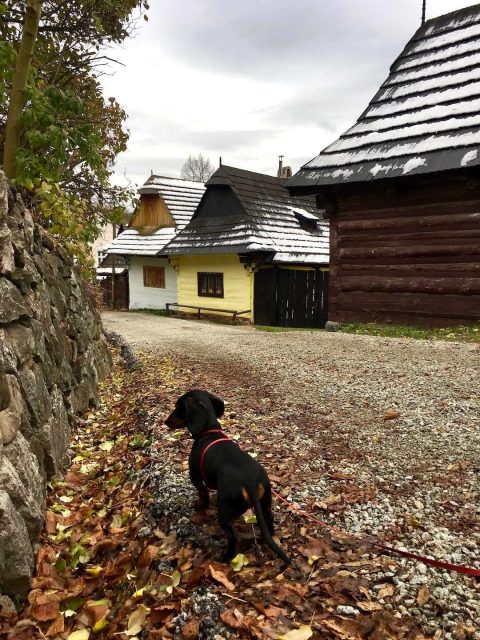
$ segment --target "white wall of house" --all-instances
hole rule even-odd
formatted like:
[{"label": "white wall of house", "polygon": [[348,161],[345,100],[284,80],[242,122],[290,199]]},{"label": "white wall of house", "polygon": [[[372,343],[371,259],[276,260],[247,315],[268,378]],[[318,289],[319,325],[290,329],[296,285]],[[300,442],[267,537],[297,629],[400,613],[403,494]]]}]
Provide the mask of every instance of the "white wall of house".
[{"label": "white wall of house", "polygon": [[[139,309],[143,308],[160,309],[165,309],[166,302],[177,302],[177,274],[166,258],[160,258],[129,256],[129,297],[130,301],[129,305],[130,309]],[[165,270],[165,288],[147,287],[144,286],[144,266],[162,266]]]}]

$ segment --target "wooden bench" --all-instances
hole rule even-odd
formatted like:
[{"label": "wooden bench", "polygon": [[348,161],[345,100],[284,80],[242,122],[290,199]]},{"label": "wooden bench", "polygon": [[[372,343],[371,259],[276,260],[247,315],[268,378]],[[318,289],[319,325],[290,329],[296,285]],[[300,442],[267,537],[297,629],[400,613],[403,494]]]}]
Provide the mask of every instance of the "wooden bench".
[{"label": "wooden bench", "polygon": [[166,303],[166,309],[167,313],[170,313],[170,307],[180,307],[189,309],[193,309],[197,310],[197,315],[198,319],[201,319],[201,314],[202,310],[206,311],[231,314],[234,321],[236,320],[238,316],[245,314],[250,313],[251,310],[239,311],[228,309],[209,308],[207,307],[181,304],[177,303]]}]

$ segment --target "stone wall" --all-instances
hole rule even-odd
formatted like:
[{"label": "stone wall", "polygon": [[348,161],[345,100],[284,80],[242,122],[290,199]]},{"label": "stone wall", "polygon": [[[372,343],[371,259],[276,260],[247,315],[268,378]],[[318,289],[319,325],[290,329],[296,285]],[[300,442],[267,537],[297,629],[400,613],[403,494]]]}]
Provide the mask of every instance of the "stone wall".
[{"label": "stone wall", "polygon": [[34,549],[44,518],[47,479],[63,470],[74,416],[96,402],[98,382],[109,373],[111,362],[98,313],[91,305],[86,287],[63,247],[33,221],[21,198],[9,189],[4,176],[0,171],[0,593],[10,594],[21,593],[27,589],[34,562]]}]

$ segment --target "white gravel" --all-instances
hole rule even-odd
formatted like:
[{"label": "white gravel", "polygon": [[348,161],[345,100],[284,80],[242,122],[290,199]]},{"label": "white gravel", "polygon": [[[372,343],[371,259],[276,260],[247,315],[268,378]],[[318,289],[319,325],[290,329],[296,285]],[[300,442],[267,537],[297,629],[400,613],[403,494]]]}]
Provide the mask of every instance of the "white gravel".
[{"label": "white gravel", "polygon": [[[294,421],[296,407],[312,407],[322,418],[323,429],[314,434],[297,426],[290,429],[303,447],[318,446],[326,436],[350,445],[334,459],[334,469],[353,477],[357,486],[375,489],[372,500],[354,503],[341,513],[328,512],[321,517],[352,532],[373,535],[408,549],[446,561],[480,567],[480,394],[479,390],[480,352],[479,344],[392,339],[334,333],[300,331],[268,334],[248,326],[230,326],[142,314],[104,313],[105,327],[122,335],[136,349],[183,357],[189,361],[216,363],[232,373],[225,376],[225,387],[235,383],[236,372],[244,369],[252,372],[252,390],[258,380],[270,386],[275,397],[283,398],[286,423]],[[480,605],[479,582],[465,576],[434,569],[412,561],[400,560],[393,576],[377,575],[379,585],[390,579],[396,586],[395,596],[386,606],[405,615],[406,611],[424,624],[425,634],[448,639],[459,637],[458,624],[476,629],[470,637],[480,638]],[[322,475],[329,463],[327,454],[316,464],[299,459],[299,470],[318,472],[318,481],[292,493],[292,497],[300,506],[309,500],[325,501],[331,493],[332,483]],[[427,585],[431,596],[421,607],[416,600],[420,586]],[[390,408],[400,413],[398,419],[385,421],[383,416]],[[274,425],[282,433],[288,426]]]}]

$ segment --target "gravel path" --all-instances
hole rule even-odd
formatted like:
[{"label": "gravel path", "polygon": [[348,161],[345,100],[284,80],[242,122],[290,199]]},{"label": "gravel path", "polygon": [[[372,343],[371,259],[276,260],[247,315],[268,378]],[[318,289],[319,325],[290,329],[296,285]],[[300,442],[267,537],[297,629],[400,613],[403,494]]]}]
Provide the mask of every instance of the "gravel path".
[{"label": "gravel path", "polygon": [[[266,411],[273,401],[281,420],[272,427],[280,435],[288,432],[292,451],[299,451],[297,474],[307,479],[297,488],[293,482],[291,497],[298,505],[317,508],[321,517],[354,533],[372,534],[406,548],[441,559],[480,568],[480,394],[479,390],[480,346],[475,344],[419,341],[321,332],[266,333],[247,326],[230,326],[142,314],[104,313],[105,327],[122,335],[134,349],[172,356],[194,370],[195,366],[222,371],[226,399],[233,388],[245,394],[261,385]],[[393,601],[386,601],[389,608],[413,616],[424,624],[424,633],[440,638],[480,638],[480,583],[460,575],[432,569],[420,563],[401,561],[393,573],[377,576],[379,586],[390,580],[396,587]],[[297,424],[296,416],[310,414],[309,423]],[[386,413],[393,410],[399,417],[385,421]]]}]

